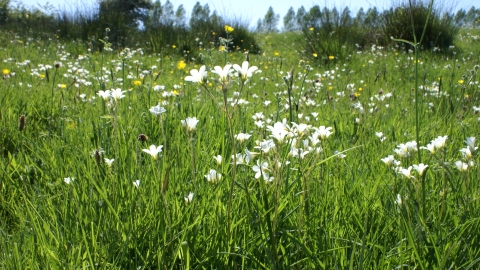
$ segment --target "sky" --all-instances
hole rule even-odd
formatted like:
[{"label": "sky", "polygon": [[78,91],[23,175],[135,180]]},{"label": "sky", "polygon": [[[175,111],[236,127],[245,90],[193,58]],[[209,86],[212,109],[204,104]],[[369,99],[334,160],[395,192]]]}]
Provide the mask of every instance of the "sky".
[{"label": "sky", "polygon": [[[251,27],[256,26],[257,20],[264,17],[271,5],[275,13],[280,15],[281,22],[290,7],[294,8],[295,12],[303,5],[307,11],[313,6],[318,4],[321,8],[325,6],[329,8],[337,7],[338,10],[348,6],[354,16],[361,6],[365,11],[369,8],[376,6],[380,11],[391,7],[395,3],[406,1],[407,0],[341,0],[337,1],[331,0],[318,1],[310,0],[296,0],[292,1],[282,0],[170,0],[176,9],[181,4],[183,4],[188,17],[196,2],[200,2],[201,6],[208,4],[211,11],[216,10],[218,14],[224,17],[236,19],[240,19],[243,21],[250,22]],[[11,4],[16,5],[19,1],[27,6],[44,6],[47,2],[55,7],[68,10],[78,6],[95,6],[96,0],[11,0]],[[480,9],[480,4],[478,0],[440,0],[435,2],[442,3],[442,7],[455,11],[461,8],[468,10],[472,5]],[[168,0],[160,0],[163,5]]]}]

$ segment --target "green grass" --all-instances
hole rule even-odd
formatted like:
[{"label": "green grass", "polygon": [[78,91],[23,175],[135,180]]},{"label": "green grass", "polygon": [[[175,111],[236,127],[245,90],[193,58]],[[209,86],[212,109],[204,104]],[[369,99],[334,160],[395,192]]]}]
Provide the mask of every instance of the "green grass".
[{"label": "green grass", "polygon": [[[413,169],[411,179],[380,160],[392,154],[403,169],[419,163],[416,153],[400,158],[394,151],[398,145],[415,140],[414,66],[413,55],[394,48],[369,48],[354,54],[346,60],[317,61],[305,57],[295,42],[299,37],[294,33],[257,36],[264,54],[250,55],[250,65],[258,66],[262,72],[253,75],[240,93],[241,84],[237,77],[230,77],[226,89],[227,98],[241,98],[249,103],[227,107],[232,125],[223,110],[222,86],[212,68],[226,63],[241,64],[246,56],[237,52],[228,53],[205,47],[202,56],[208,72],[206,88],[184,80],[190,70],[201,66],[189,61],[184,69],[177,69],[178,59],[173,51],[161,55],[133,54],[131,58],[119,57],[119,51],[89,52],[84,44],[65,44],[57,40],[31,40],[4,34],[0,51],[1,67],[6,75],[0,82],[0,135],[2,155],[0,162],[0,267],[4,269],[55,269],[59,268],[154,269],[382,269],[476,269],[480,265],[479,158],[476,150],[468,160],[462,156],[466,138],[479,136],[479,115],[474,109],[480,106],[477,69],[480,57],[475,51],[480,41],[462,32],[450,55],[420,52],[419,74],[420,152],[423,163],[429,166],[425,174],[425,201],[422,197],[421,177]],[[268,127],[283,121],[294,132],[293,123],[310,125],[304,133],[289,134],[281,143],[274,138],[275,150],[262,154],[257,143],[272,138]],[[320,126],[331,127],[332,134],[315,145],[302,143]],[[98,90],[125,89],[125,97],[114,102],[107,102],[97,95]],[[259,153],[247,164],[233,166],[234,144],[238,153],[245,153],[245,149]],[[448,136],[445,145],[434,154],[421,148],[439,136]],[[254,166],[267,161],[271,182],[255,177]],[[188,117],[199,119],[195,133],[187,133],[180,122]],[[163,144],[163,150],[156,161],[143,150]],[[209,183],[205,177],[212,168],[223,175],[218,183]],[[247,133],[252,136],[244,142],[232,142],[231,127],[234,134]],[[158,117],[148,111],[159,102],[167,111]],[[310,152],[302,159],[291,155],[292,147]],[[464,173],[456,168],[455,161],[472,161]],[[255,125],[253,115],[261,112],[264,116],[262,128]],[[294,73],[289,102],[287,73],[293,69]],[[26,115],[25,129],[19,130],[20,115]],[[217,165],[213,156],[223,156],[222,165]],[[138,141],[139,134],[148,135],[148,142]],[[184,198],[194,192],[193,200],[188,204]],[[68,177],[76,178],[69,185],[63,179]],[[375,132],[383,132],[385,139],[381,141]],[[115,159],[110,168],[104,158]],[[63,62],[57,70],[54,61]],[[93,154],[101,148],[98,160]],[[138,188],[132,183],[140,179]]]}]

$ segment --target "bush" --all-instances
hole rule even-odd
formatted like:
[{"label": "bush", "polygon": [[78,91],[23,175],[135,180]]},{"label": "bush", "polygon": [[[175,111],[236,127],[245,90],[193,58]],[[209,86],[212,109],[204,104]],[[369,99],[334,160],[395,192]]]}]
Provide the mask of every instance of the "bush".
[{"label": "bush", "polygon": [[[415,35],[417,42],[419,42],[428,16],[429,8],[427,3],[420,1],[413,1],[409,4],[405,2],[397,7],[391,8],[383,12],[383,34],[384,38],[381,42],[385,45],[389,43],[390,38],[403,39],[414,42],[414,35],[412,31],[412,19],[413,19]],[[452,45],[455,35],[458,33],[459,29],[455,24],[453,17],[447,13],[442,13],[439,9],[434,7],[430,16],[421,46],[424,49],[433,49],[435,46],[441,49],[445,49]]]},{"label": "bush", "polygon": [[317,59],[326,63],[333,59],[345,59],[354,49],[355,44],[362,43],[363,37],[363,31],[351,16],[348,7],[344,8],[341,15],[336,8],[330,10],[326,7],[321,10],[318,6],[314,6],[305,17],[302,30],[305,41],[304,52],[306,56],[312,59]]}]

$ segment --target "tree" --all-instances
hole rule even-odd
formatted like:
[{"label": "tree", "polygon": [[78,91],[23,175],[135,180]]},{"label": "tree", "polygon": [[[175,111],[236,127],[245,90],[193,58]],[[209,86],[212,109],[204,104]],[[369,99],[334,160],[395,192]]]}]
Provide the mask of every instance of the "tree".
[{"label": "tree", "polygon": [[9,6],[10,0],[0,0],[0,25],[6,23],[8,17],[9,11]]},{"label": "tree", "polygon": [[298,25],[295,19],[295,12],[293,8],[294,7],[290,7],[287,13],[283,19],[284,27],[284,31],[293,31],[298,30]]},{"label": "tree", "polygon": [[456,14],[454,20],[456,25],[460,27],[464,25],[465,23],[466,15],[466,11],[464,9],[460,9]]},{"label": "tree", "polygon": [[162,25],[168,26],[172,26],[174,23],[175,18],[174,7],[172,3],[168,0],[167,1],[163,7],[161,21]]},{"label": "tree", "polygon": [[475,22],[477,16],[476,14],[476,10],[474,6],[472,6],[468,11],[465,17],[465,24],[468,26],[473,26]]},{"label": "tree", "polygon": [[193,29],[201,29],[206,30],[204,29],[209,27],[207,27],[208,23],[210,14],[209,4],[206,4],[202,7],[200,3],[201,2],[197,2],[193,8],[190,20],[190,28]]},{"label": "tree", "polygon": [[366,13],[364,23],[365,26],[370,28],[374,28],[378,27],[380,18],[379,13],[376,7],[372,8],[369,8]]},{"label": "tree", "polygon": [[365,17],[365,13],[362,7],[361,7],[357,13],[356,18],[355,16],[354,22],[358,25],[362,25],[364,23]]},{"label": "tree", "polygon": [[272,32],[276,32],[278,31],[277,26],[280,19],[280,15],[276,14],[275,13],[272,7],[270,6],[263,20],[259,20],[257,24],[257,31],[260,32],[265,32],[269,33]]},{"label": "tree", "polygon": [[109,21],[120,28],[122,23],[123,24],[128,27],[137,27],[144,22],[148,15],[148,10],[153,7],[149,0],[104,0],[100,2],[100,13],[104,14],[108,14],[107,18],[114,21]]},{"label": "tree", "polygon": [[175,26],[178,27],[182,28],[186,28],[186,11],[182,3],[177,9],[177,10],[175,13]]},{"label": "tree", "polygon": [[306,28],[307,27],[305,19],[306,19],[305,17],[307,13],[304,7],[302,5],[297,11],[296,17],[296,21],[299,28],[302,29]]}]

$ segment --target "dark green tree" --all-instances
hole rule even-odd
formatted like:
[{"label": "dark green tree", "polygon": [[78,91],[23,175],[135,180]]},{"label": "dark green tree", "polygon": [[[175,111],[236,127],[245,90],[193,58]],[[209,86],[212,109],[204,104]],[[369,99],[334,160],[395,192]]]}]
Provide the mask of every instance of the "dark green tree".
[{"label": "dark green tree", "polygon": [[298,30],[298,25],[295,19],[295,12],[293,8],[294,7],[290,7],[283,19],[284,28],[283,26],[284,31],[293,31]]},{"label": "dark green tree", "polygon": [[280,19],[280,15],[276,14],[271,6],[270,6],[263,20],[259,20],[257,24],[257,31],[260,32],[264,32],[268,33],[273,32],[277,32],[278,30],[277,26]]},{"label": "dark green tree", "polygon": [[182,3],[177,9],[177,10],[175,13],[175,26],[178,27],[182,28],[186,28],[186,11]]},{"label": "dark green tree", "polygon": [[305,19],[307,13],[304,7],[302,5],[297,11],[296,16],[296,20],[297,24],[301,30],[307,27],[306,22],[306,17]]},{"label": "dark green tree", "polygon": [[137,27],[144,22],[148,14],[148,10],[153,7],[149,0],[102,0],[100,3],[100,14],[108,14],[107,18],[111,20],[115,18],[116,22],[111,21],[111,23],[120,27],[121,24],[128,27]]}]

